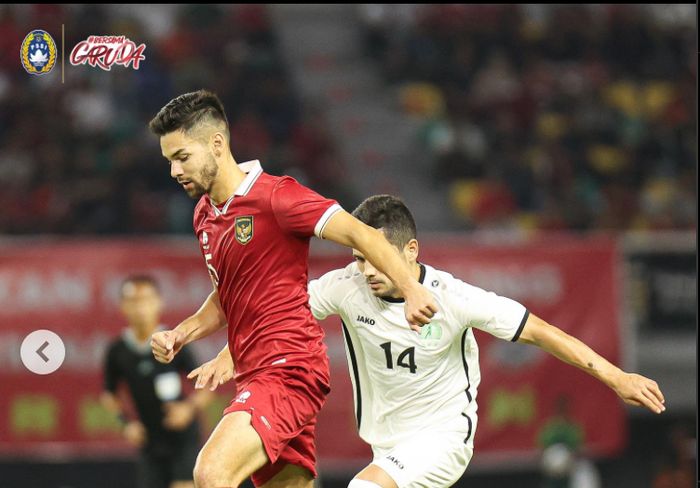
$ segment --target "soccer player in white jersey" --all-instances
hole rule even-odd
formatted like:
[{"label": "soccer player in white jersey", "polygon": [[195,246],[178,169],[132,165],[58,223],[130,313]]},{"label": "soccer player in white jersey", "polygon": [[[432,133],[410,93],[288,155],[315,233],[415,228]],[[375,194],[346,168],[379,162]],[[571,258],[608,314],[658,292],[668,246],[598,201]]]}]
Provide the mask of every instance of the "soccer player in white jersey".
[{"label": "soccer player in white jersey", "polygon": [[[388,194],[367,198],[352,214],[361,221],[383,231],[388,240],[399,249],[418,279],[431,290],[440,310],[428,325],[409,327],[403,313],[403,300],[398,289],[357,250],[352,251],[355,261],[343,269],[334,270],[309,283],[310,306],[315,317],[320,320],[334,314],[341,316],[354,395],[360,437],[372,446],[374,458],[349,484],[349,488],[433,488],[450,486],[460,478],[472,457],[474,436],[477,425],[477,391],[480,381],[478,350],[472,328],[478,328],[501,339],[536,345],[560,359],[585,371],[611,387],[626,403],[645,407],[656,413],[664,411],[664,397],[655,382],[637,374],[626,373],[610,363],[580,341],[532,314],[522,304],[471,285],[418,261],[418,245],[413,217],[401,200]],[[191,372],[189,378],[197,378],[196,387],[215,387],[233,377],[233,363],[225,347],[216,358]]]}]

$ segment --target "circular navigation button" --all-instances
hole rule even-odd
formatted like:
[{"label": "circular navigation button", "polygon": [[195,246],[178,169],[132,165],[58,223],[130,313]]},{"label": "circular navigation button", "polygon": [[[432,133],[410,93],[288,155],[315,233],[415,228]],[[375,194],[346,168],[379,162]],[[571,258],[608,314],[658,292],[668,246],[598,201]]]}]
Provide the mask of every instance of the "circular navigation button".
[{"label": "circular navigation button", "polygon": [[35,374],[46,375],[54,372],[61,366],[65,358],[65,347],[63,342],[57,334],[48,330],[42,329],[31,333],[22,341],[20,352],[21,359],[26,368]]}]

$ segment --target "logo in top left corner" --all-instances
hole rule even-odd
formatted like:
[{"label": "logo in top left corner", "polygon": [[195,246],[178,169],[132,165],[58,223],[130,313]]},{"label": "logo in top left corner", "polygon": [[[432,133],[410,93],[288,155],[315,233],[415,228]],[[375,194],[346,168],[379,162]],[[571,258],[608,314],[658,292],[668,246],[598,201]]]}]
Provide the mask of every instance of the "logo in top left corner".
[{"label": "logo in top left corner", "polygon": [[30,32],[25,38],[21,45],[20,56],[23,67],[29,74],[36,75],[43,75],[48,73],[52,70],[56,63],[57,55],[57,47],[55,41],[48,32],[38,29]]}]

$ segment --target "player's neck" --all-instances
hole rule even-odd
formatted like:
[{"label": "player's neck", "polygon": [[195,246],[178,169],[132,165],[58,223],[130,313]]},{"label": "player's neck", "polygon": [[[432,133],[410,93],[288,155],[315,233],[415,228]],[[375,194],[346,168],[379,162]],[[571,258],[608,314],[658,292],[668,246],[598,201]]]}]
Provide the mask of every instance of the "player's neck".
[{"label": "player's neck", "polygon": [[412,270],[414,278],[418,281],[420,281],[421,274],[422,270],[421,269],[421,265],[417,262],[413,262],[411,265]]},{"label": "player's neck", "polygon": [[[409,264],[414,278],[418,281],[420,280],[421,272],[421,268],[417,261]],[[390,294],[390,298],[399,299],[405,298],[397,287],[394,292]]]},{"label": "player's neck", "polygon": [[217,176],[209,192],[209,196],[212,202],[216,205],[222,204],[228,200],[240,186],[247,174],[241,170],[232,155],[229,153],[226,159],[219,163]]}]

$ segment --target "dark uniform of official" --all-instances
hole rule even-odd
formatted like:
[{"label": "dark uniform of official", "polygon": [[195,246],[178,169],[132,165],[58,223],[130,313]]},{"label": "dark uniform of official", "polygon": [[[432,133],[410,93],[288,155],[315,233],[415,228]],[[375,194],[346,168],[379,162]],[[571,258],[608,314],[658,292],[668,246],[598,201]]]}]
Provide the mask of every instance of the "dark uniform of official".
[{"label": "dark uniform of official", "polygon": [[111,343],[106,357],[105,370],[105,390],[115,393],[120,382],[125,381],[130,391],[135,407],[147,433],[147,440],[141,451],[140,461],[138,466],[139,478],[142,488],[165,488],[173,481],[193,480],[192,473],[199,448],[199,425],[196,419],[182,431],[167,430],[163,423],[165,416],[164,402],[184,400],[182,380],[181,373],[187,374],[197,366],[192,355],[187,348],[183,348],[169,364],[160,363],[153,356],[149,342],[139,345],[131,329],[126,329],[120,338]]}]

